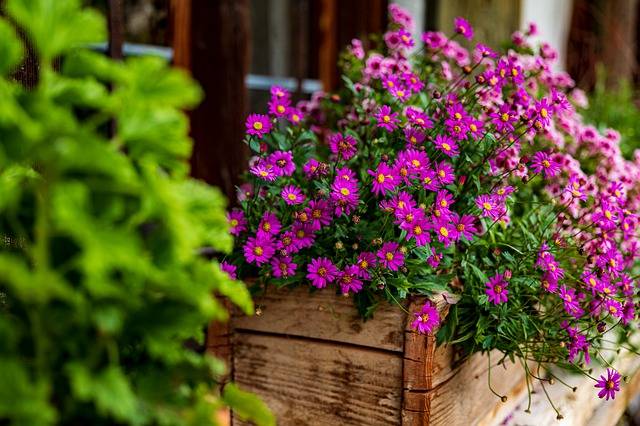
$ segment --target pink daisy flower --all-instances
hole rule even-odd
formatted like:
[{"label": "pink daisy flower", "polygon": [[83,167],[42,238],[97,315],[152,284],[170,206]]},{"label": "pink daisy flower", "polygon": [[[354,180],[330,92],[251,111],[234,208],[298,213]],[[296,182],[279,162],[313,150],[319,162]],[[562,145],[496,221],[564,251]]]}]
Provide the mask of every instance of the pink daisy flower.
[{"label": "pink daisy flower", "polygon": [[303,203],[305,199],[305,197],[302,192],[299,188],[293,185],[287,185],[282,189],[281,194],[282,199],[289,205],[295,205]]},{"label": "pink daisy flower", "polygon": [[272,165],[276,176],[291,176],[294,172],[296,168],[295,164],[293,160],[293,155],[291,151],[275,151],[267,157],[267,162]]},{"label": "pink daisy flower", "polygon": [[391,108],[386,105],[382,105],[376,113],[375,117],[377,121],[377,126],[383,128],[391,133],[396,127],[400,120],[397,119],[398,113],[392,112]]},{"label": "pink daisy flower", "polygon": [[358,255],[356,263],[358,270],[358,277],[365,279],[370,279],[369,269],[373,268],[377,263],[377,259],[374,253],[368,252],[363,252]]},{"label": "pink daisy flower", "polygon": [[328,258],[321,257],[321,258],[312,259],[311,263],[307,267],[308,274],[306,276],[314,287],[323,288],[336,279],[338,275],[338,270]]},{"label": "pink daisy flower", "polygon": [[434,332],[440,324],[440,315],[435,305],[431,301],[427,301],[423,306],[420,311],[414,313],[415,318],[411,325],[411,328],[421,334],[428,334]]},{"label": "pink daisy flower", "polygon": [[275,246],[273,241],[270,236],[268,237],[259,235],[255,237],[249,237],[246,242],[243,248],[245,260],[249,263],[253,263],[259,266],[269,261],[269,259],[275,254]]},{"label": "pink daisy flower", "polygon": [[356,146],[357,142],[353,136],[349,135],[344,136],[338,133],[331,136],[329,140],[329,144],[331,152],[337,156],[339,160],[344,160],[346,161],[354,157],[357,152]]},{"label": "pink daisy flower", "polygon": [[228,213],[227,218],[228,222],[230,226],[230,233],[233,235],[238,236],[247,229],[247,221],[244,215],[244,212],[238,209],[234,209]]},{"label": "pink daisy flower", "polygon": [[358,266],[354,265],[350,265],[345,267],[343,271],[339,272],[337,282],[340,286],[343,294],[347,294],[350,292],[357,293],[362,290],[363,286],[363,282],[359,278],[359,270]]},{"label": "pink daisy flower", "polygon": [[548,154],[542,151],[538,151],[533,155],[531,165],[531,169],[536,173],[544,173],[544,178],[550,178],[555,176],[560,170],[560,165],[553,160],[551,158]]},{"label": "pink daisy flower", "polygon": [[265,212],[258,227],[258,234],[272,235],[276,235],[280,232],[281,228],[281,224],[277,217],[275,213],[269,212]]},{"label": "pink daisy flower", "polygon": [[295,273],[297,266],[290,257],[286,256],[276,256],[271,261],[273,276],[277,278],[287,278],[295,275]]},{"label": "pink daisy flower", "polygon": [[437,149],[442,152],[446,155],[450,157],[455,157],[459,155],[459,149],[457,143],[452,139],[445,135],[440,134],[435,137],[434,142]]},{"label": "pink daisy flower", "polygon": [[236,266],[225,261],[224,261],[220,263],[220,269],[228,275],[232,280],[236,280],[237,278],[237,268]]},{"label": "pink daisy flower", "polygon": [[474,32],[472,27],[467,20],[461,17],[456,17],[454,20],[454,28],[455,32],[461,35],[468,40],[470,40],[473,38]]},{"label": "pink daisy flower", "polygon": [[599,398],[608,400],[611,399],[615,399],[616,392],[620,391],[620,382],[621,376],[615,369],[608,368],[606,372],[608,376],[601,375],[599,381],[598,379],[594,387],[602,389],[598,393]]},{"label": "pink daisy flower", "polygon": [[381,162],[378,166],[377,171],[368,170],[368,174],[373,177],[372,184],[372,188],[371,192],[375,193],[377,195],[383,195],[387,191],[393,191],[397,184],[397,177],[394,172],[385,162]]},{"label": "pink daisy flower", "polygon": [[404,255],[399,249],[398,243],[392,242],[385,242],[377,253],[377,256],[381,265],[388,269],[392,271],[397,271],[404,263]]},{"label": "pink daisy flower", "polygon": [[488,301],[493,303],[497,305],[508,301],[508,282],[504,278],[504,274],[497,274],[492,277],[489,280],[486,284],[485,292],[488,297]]},{"label": "pink daisy flower", "polygon": [[248,116],[245,124],[246,126],[247,134],[256,136],[260,138],[271,131],[272,124],[268,116],[260,114],[252,114]]}]

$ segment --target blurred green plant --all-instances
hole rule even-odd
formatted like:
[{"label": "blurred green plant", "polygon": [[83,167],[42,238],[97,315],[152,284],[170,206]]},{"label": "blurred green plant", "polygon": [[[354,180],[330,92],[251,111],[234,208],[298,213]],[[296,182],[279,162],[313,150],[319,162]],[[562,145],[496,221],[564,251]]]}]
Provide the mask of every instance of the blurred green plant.
[{"label": "blurred green plant", "polygon": [[[8,19],[0,19],[0,234],[5,240],[0,242],[0,424],[36,426],[58,424],[89,425],[216,425],[216,414],[227,404],[258,424],[275,424],[272,415],[260,401],[232,385],[220,392],[216,379],[225,371],[223,362],[188,348],[184,341],[203,339],[203,326],[210,320],[224,321],[229,315],[213,295],[226,296],[246,312],[252,313],[252,303],[246,288],[223,273],[216,263],[197,255],[202,246],[226,253],[232,246],[225,218],[225,201],[220,192],[188,177],[188,160],[192,143],[188,136],[188,121],[182,109],[194,106],[202,96],[198,87],[182,72],[170,69],[162,59],[146,57],[117,62],[81,48],[84,44],[105,40],[105,24],[100,14],[81,8],[78,0],[7,0],[3,6]],[[28,91],[9,76],[23,60],[23,48],[14,26],[18,26],[33,47],[39,64],[38,84]],[[51,66],[58,57],[62,65],[60,71]]]},{"label": "blurred green plant", "polygon": [[613,128],[621,133],[621,142],[620,146],[623,156],[628,159],[633,158],[633,152],[640,147],[640,110],[637,103],[637,92],[629,81],[620,81],[618,87],[613,89],[606,85],[606,70],[604,64],[598,64],[596,83],[593,91],[589,96],[589,107],[580,111],[586,122],[591,123],[600,129]]}]

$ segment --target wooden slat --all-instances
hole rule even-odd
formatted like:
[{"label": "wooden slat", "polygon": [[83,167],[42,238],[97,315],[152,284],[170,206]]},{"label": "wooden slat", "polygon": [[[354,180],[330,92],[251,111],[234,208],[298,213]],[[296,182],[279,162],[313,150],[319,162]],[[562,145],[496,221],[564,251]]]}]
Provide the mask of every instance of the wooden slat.
[{"label": "wooden slat", "polygon": [[380,304],[372,319],[365,321],[359,316],[350,297],[339,296],[329,289],[310,293],[307,287],[302,286],[292,290],[283,290],[269,289],[265,295],[256,299],[255,304],[262,312],[261,316],[248,317],[241,315],[234,316],[233,325],[236,329],[257,331],[328,340],[399,352],[403,352],[403,335],[402,326],[405,322],[406,315],[402,309],[384,302]]},{"label": "wooden slat", "polygon": [[338,56],[338,36],[337,19],[338,13],[337,0],[320,0],[319,33],[320,37],[319,42],[319,77],[322,82],[325,91],[334,90],[338,83],[338,79],[336,67],[336,60]]},{"label": "wooden slat", "polygon": [[[398,425],[400,421],[400,412],[402,392],[402,359],[399,354],[304,339],[236,332],[235,338],[234,379],[242,388],[256,393],[270,406],[281,426],[322,425]],[[234,425],[244,424],[234,417]],[[315,321],[314,315],[310,315],[308,320]]]}]

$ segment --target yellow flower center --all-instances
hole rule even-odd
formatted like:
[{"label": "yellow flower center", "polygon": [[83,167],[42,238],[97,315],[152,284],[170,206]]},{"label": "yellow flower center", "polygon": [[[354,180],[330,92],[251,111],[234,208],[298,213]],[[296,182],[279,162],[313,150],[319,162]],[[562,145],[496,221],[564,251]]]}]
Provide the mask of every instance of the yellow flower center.
[{"label": "yellow flower center", "polygon": [[412,166],[416,168],[419,168],[421,165],[420,161],[416,159],[415,159],[411,161]]},{"label": "yellow flower center", "polygon": [[383,116],[383,120],[385,123],[389,123],[391,120],[391,119],[389,115],[385,115]]},{"label": "yellow flower center", "polygon": [[388,261],[392,261],[394,257],[394,254],[391,252],[387,252],[385,255],[386,260]]},{"label": "yellow flower center", "polygon": [[503,113],[501,116],[501,120],[505,122],[509,121],[509,114],[507,113]]},{"label": "yellow flower center", "polygon": [[294,201],[298,198],[297,197],[295,194],[291,193],[290,192],[287,196],[288,199],[292,201]]},{"label": "yellow flower center", "polygon": [[230,224],[232,227],[236,227],[238,224],[239,223],[238,220],[234,219],[233,218],[230,222]]},{"label": "yellow flower center", "polygon": [[278,113],[282,113],[281,114],[285,112],[285,107],[282,105],[278,105],[276,109]]},{"label": "yellow flower center", "polygon": [[361,268],[364,269],[368,268],[368,262],[365,260],[361,260],[360,265]]},{"label": "yellow flower center", "polygon": [[377,176],[377,179],[378,183],[383,183],[385,180],[385,175],[381,173],[380,172]]},{"label": "yellow flower center", "polygon": [[544,118],[548,117],[548,112],[546,108],[541,108],[540,113],[540,115]]},{"label": "yellow flower center", "polygon": [[410,138],[410,142],[413,144],[416,144],[417,142],[417,138],[415,136],[411,136]]},{"label": "yellow flower center", "polygon": [[612,218],[612,214],[609,210],[605,210],[604,213],[604,214],[607,219],[611,219]]},{"label": "yellow flower center", "polygon": [[301,239],[305,237],[305,232],[302,230],[298,230],[296,234],[297,237]]},{"label": "yellow flower center", "polygon": [[327,269],[324,267],[320,267],[317,272],[319,276],[323,277],[326,276],[327,272]]},{"label": "yellow flower center", "polygon": [[254,254],[260,256],[264,253],[263,248],[259,246],[258,246],[254,248]]},{"label": "yellow flower center", "polygon": [[494,292],[498,294],[500,294],[502,291],[503,290],[501,285],[495,285],[494,288]]},{"label": "yellow flower center", "polygon": [[458,224],[457,226],[457,230],[461,232],[465,230],[465,225],[463,224]]},{"label": "yellow flower center", "polygon": [[405,93],[404,91],[400,90],[399,90],[395,93],[397,93],[397,96],[401,98],[404,97]]},{"label": "yellow flower center", "polygon": [[476,132],[477,130],[477,126],[475,124],[471,124],[469,127],[472,132]]},{"label": "yellow flower center", "polygon": [[271,229],[271,224],[269,222],[265,222],[262,227],[264,231],[270,231]]},{"label": "yellow flower center", "polygon": [[482,205],[484,209],[490,211],[488,210],[492,210],[492,205],[488,202],[484,202]]},{"label": "yellow flower center", "polygon": [[414,234],[417,235],[421,235],[423,232],[422,228],[420,227],[422,226],[415,226],[414,229]]},{"label": "yellow flower center", "polygon": [[447,207],[448,203],[445,199],[443,199],[440,201],[440,205],[443,207]]},{"label": "yellow flower center", "polygon": [[461,120],[462,116],[459,112],[456,112],[454,115],[455,119],[457,120]]},{"label": "yellow flower center", "polygon": [[350,191],[346,188],[341,188],[340,191],[341,194],[345,196],[346,196],[350,195]]},{"label": "yellow flower center", "polygon": [[297,122],[296,123],[300,121],[300,119],[299,115],[294,113],[291,117],[293,122]]},{"label": "yellow flower center", "polygon": [[262,122],[258,121],[257,121],[253,123],[253,128],[256,130],[260,130],[264,127],[263,126]]},{"label": "yellow flower center", "polygon": [[312,217],[316,219],[321,218],[322,216],[322,211],[318,209],[314,209],[312,212]]},{"label": "yellow flower center", "polygon": [[544,160],[543,159],[542,164],[545,168],[549,168],[550,166],[550,162],[548,160]]},{"label": "yellow flower center", "polygon": [[451,146],[447,143],[443,143],[442,146],[446,151],[450,151],[451,150]]},{"label": "yellow flower center", "polygon": [[442,236],[447,237],[448,237],[449,233],[447,229],[445,227],[441,227],[439,231]]}]

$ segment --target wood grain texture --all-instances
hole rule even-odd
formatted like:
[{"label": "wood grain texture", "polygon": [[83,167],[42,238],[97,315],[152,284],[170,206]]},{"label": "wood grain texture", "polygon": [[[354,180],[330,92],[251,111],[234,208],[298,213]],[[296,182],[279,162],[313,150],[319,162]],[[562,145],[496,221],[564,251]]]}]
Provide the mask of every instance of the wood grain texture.
[{"label": "wood grain texture", "polygon": [[[402,393],[402,359],[401,354],[298,338],[256,334],[236,331],[235,337],[234,379],[243,389],[254,392],[266,402],[278,418],[278,424],[283,426],[294,425],[399,425]],[[234,417],[233,424],[238,425],[245,424]]]},{"label": "wood grain texture", "polygon": [[[550,398],[564,418],[561,424],[572,425],[614,426],[622,415],[628,403],[640,390],[640,375],[637,371],[640,367],[640,357],[626,353],[615,365],[621,374],[630,376],[629,383],[621,383],[621,390],[614,400],[607,401],[601,400],[597,397],[597,390],[594,386],[595,382],[587,377],[563,372],[559,374],[560,378],[571,386],[577,386],[576,392],[556,382],[553,386],[546,384],[545,386]],[[552,425],[558,424],[556,412],[552,409],[539,383],[533,388],[537,391],[532,396],[531,415],[523,411],[527,405],[526,395],[517,408],[506,420],[505,425],[531,426]],[[604,373],[604,369],[596,369],[592,375],[597,378]]]},{"label": "wood grain texture", "polygon": [[350,297],[339,296],[329,290],[319,291],[312,293],[305,287],[299,287],[292,290],[284,289],[269,289],[265,295],[256,299],[255,304],[262,312],[260,316],[247,317],[238,313],[233,319],[233,327],[241,331],[256,331],[326,340],[364,346],[403,353],[403,327],[406,315],[402,309],[385,302],[380,304],[372,319],[363,321],[358,314]]}]

